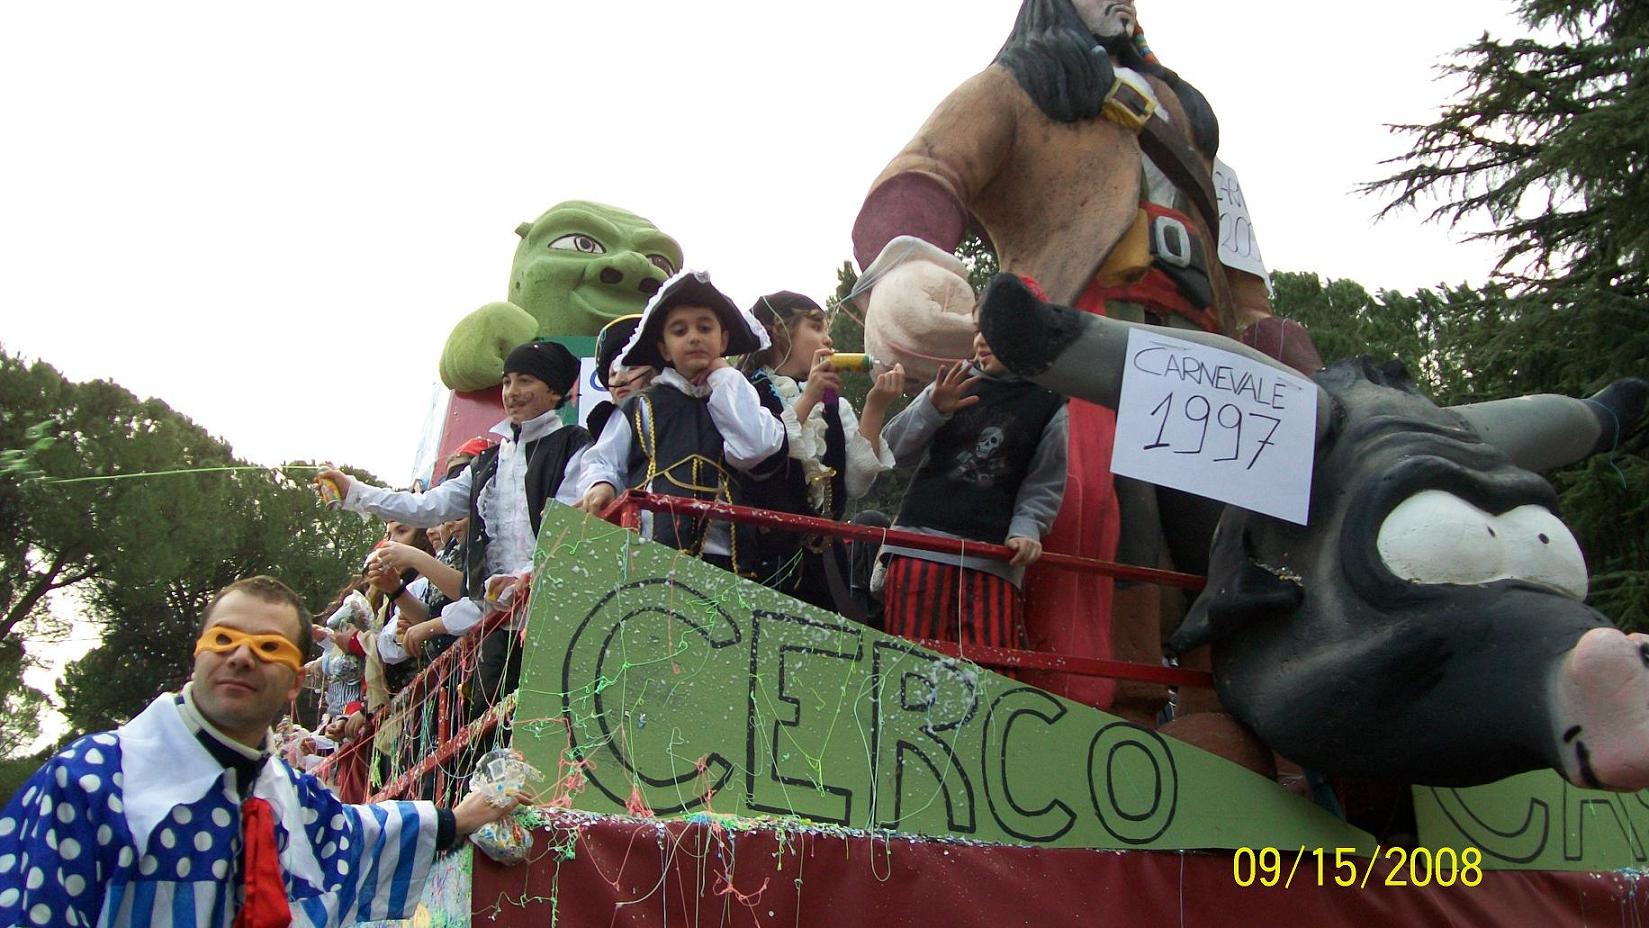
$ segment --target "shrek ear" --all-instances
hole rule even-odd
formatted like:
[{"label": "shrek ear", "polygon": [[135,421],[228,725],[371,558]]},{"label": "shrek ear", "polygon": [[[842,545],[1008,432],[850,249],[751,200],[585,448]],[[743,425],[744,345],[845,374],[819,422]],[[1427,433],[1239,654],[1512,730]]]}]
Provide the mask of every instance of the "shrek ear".
[{"label": "shrek ear", "polygon": [[1251,622],[1275,616],[1285,616],[1295,611],[1303,599],[1303,589],[1299,583],[1281,577],[1251,560],[1247,560],[1230,588],[1219,590],[1205,590],[1198,598],[1169,642],[1169,649],[1179,655],[1227,637]]},{"label": "shrek ear", "polygon": [[532,222],[523,222],[516,227],[515,232],[518,236],[524,239],[528,236],[532,228]]}]

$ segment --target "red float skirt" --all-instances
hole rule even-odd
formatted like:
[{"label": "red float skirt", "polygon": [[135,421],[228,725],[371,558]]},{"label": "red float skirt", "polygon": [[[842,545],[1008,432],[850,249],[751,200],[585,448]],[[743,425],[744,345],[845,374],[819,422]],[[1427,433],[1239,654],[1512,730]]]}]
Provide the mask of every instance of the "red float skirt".
[{"label": "red float skirt", "polygon": [[[1067,481],[1062,505],[1044,543],[1045,550],[1107,561],[1115,560],[1120,534],[1120,512],[1110,469],[1116,421],[1113,410],[1073,398],[1067,406],[1069,432]],[[1095,573],[1056,568],[1040,562],[1029,569],[1024,583],[1026,640],[1029,649],[1082,657],[1110,658],[1113,581]],[[1110,289],[1092,281],[1075,302],[1073,308],[1104,316],[1106,300],[1125,300],[1186,316],[1205,329],[1212,317],[1190,306],[1160,271],[1153,270],[1138,284]],[[1045,672],[1024,672],[1023,679],[1053,692],[1099,708],[1110,708],[1114,694],[1115,680]]]}]

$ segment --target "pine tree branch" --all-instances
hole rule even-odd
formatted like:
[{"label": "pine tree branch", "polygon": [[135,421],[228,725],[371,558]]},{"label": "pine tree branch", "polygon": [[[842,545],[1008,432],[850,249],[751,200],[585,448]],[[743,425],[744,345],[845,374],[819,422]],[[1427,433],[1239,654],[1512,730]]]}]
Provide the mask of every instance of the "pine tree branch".
[{"label": "pine tree branch", "polygon": [[81,559],[60,553],[53,560],[44,572],[35,576],[21,597],[12,603],[0,623],[0,640],[9,637],[14,629],[30,615],[51,592],[71,586],[88,578],[92,572],[90,568],[76,569],[70,567]]}]

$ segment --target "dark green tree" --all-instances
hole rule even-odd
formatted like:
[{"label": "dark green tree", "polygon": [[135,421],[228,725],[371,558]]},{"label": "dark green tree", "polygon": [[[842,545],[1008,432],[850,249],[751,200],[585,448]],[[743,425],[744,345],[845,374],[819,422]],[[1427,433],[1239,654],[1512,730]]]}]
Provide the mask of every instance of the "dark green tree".
[{"label": "dark green tree", "polygon": [[966,265],[968,279],[976,294],[982,293],[992,277],[999,271],[999,263],[991,245],[976,232],[970,231],[953,253]]},{"label": "dark green tree", "polygon": [[[46,607],[53,594],[72,593],[74,635],[100,637],[101,645],[69,668],[57,689],[75,731],[107,727],[131,717],[153,694],[177,684],[187,673],[195,623],[212,591],[239,577],[261,572],[280,576],[317,608],[326,604],[379,534],[378,527],[327,512],[304,484],[310,471],[208,470],[243,466],[228,446],[158,400],[141,400],[109,381],[72,383],[43,362],[27,363],[0,350],[0,449],[17,452],[0,478],[0,518],[7,527],[0,550],[0,652],[26,661],[30,645],[67,633]],[[38,704],[27,691],[5,695],[7,709]],[[150,474],[180,470],[188,473],[63,482],[74,478]]]},{"label": "dark green tree", "polygon": [[45,695],[23,683],[22,678],[27,657],[19,641],[0,642],[0,759],[14,756],[24,751],[40,736],[42,714],[47,705]]},{"label": "dark green tree", "polygon": [[[1443,406],[1536,391],[1485,382],[1476,360],[1483,345],[1494,339],[1517,304],[1498,283],[1477,290],[1463,284],[1449,289],[1424,289],[1410,295],[1387,290],[1373,295],[1353,280],[1321,281],[1316,274],[1280,272],[1274,275],[1274,312],[1307,325],[1326,362],[1362,354],[1405,361],[1420,389]],[[1645,607],[1649,600],[1649,574],[1643,554],[1649,551],[1649,522],[1643,489],[1645,470],[1640,444],[1629,443],[1621,452],[1551,475],[1560,490],[1563,515],[1575,531],[1592,567],[1592,603],[1627,628],[1649,628]]]},{"label": "dark green tree", "polygon": [[[1461,94],[1431,124],[1398,127],[1415,139],[1411,151],[1393,161],[1398,171],[1366,189],[1390,197],[1384,212],[1431,204],[1430,218],[1450,222],[1487,219],[1493,228],[1475,237],[1495,242],[1503,251],[1495,276],[1507,286],[1505,300],[1473,330],[1475,339],[1463,357],[1477,397],[1544,391],[1584,395],[1625,374],[1644,375],[1649,351],[1649,6],[1635,0],[1522,0],[1514,7],[1531,34],[1509,40],[1483,35],[1442,70],[1463,83]],[[1638,431],[1613,455],[1555,475],[1567,518],[1576,528],[1593,569],[1593,602],[1627,626],[1649,627],[1649,435]]]},{"label": "dark green tree", "polygon": [[276,473],[259,470],[197,476],[206,486],[192,496],[199,501],[186,518],[202,530],[186,542],[175,535],[163,557],[124,563],[89,582],[86,600],[102,619],[103,644],[69,667],[58,687],[71,725],[79,731],[97,730],[123,721],[155,695],[178,686],[187,676],[199,617],[214,592],[238,578],[271,573],[294,588],[314,610],[326,606],[382,532],[379,525],[325,511],[304,481],[308,472]]},{"label": "dark green tree", "polygon": [[1365,354],[1402,359],[1423,391],[1443,405],[1474,401],[1482,389],[1474,375],[1474,347],[1490,335],[1508,302],[1504,288],[1496,284],[1479,289],[1463,284],[1451,288],[1423,289],[1409,295],[1388,289],[1372,294],[1354,280],[1331,280],[1326,283],[1313,273],[1279,272],[1273,275],[1273,313],[1300,322],[1308,329],[1325,363]]}]

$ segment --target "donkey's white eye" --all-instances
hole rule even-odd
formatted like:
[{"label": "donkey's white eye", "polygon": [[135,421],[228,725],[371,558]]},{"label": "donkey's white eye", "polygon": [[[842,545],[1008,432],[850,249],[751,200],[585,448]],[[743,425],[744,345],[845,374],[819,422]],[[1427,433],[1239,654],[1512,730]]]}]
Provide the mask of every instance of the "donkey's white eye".
[{"label": "donkey's white eye", "polygon": [[1424,490],[1395,507],[1381,525],[1376,545],[1382,559],[1395,576],[1415,583],[1477,585],[1508,579],[1517,579],[1544,586],[1577,599],[1584,599],[1589,585],[1583,556],[1570,530],[1549,509],[1529,504],[1495,516],[1452,494],[1439,490]]}]

